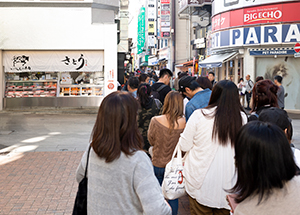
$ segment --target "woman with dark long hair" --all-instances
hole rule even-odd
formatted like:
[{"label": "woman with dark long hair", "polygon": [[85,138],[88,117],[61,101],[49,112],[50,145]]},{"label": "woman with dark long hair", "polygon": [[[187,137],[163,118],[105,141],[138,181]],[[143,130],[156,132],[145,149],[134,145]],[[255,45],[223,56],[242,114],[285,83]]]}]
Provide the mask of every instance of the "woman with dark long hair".
[{"label": "woman with dark long hair", "polygon": [[[166,96],[162,114],[161,116],[157,116],[152,118],[150,124],[148,134],[149,143],[153,146],[153,154],[152,161],[154,168],[154,172],[161,186],[164,177],[165,167],[167,163],[171,160],[173,152],[175,148],[179,138],[185,126],[185,119],[183,115],[183,98],[179,92],[174,91],[170,91]],[[172,209],[172,215],[176,215],[178,210],[178,199],[173,200],[168,201]]]},{"label": "woman with dark long hair", "polygon": [[276,86],[271,80],[265,79],[267,80],[263,80],[259,81],[254,85],[252,93],[251,103],[251,114],[248,121],[257,120],[259,115],[262,110],[272,107],[278,107],[277,96],[278,86]]},{"label": "woman with dark long hair", "polygon": [[237,170],[237,182],[231,191],[236,194],[234,198],[238,204],[234,212],[235,215],[242,215],[262,214],[266,215],[283,214],[296,215],[300,214],[300,200],[299,196],[300,190],[300,178],[297,174],[297,167],[294,160],[292,151],[284,132],[276,125],[258,121],[254,121],[245,125],[238,134],[235,143],[235,162]]},{"label": "woman with dark long hair", "polygon": [[[171,214],[171,209],[165,201],[160,187],[153,173],[153,167],[149,158],[142,150],[142,138],[138,130],[136,118],[139,105],[135,98],[128,93],[124,92],[113,92],[104,98],[100,106],[97,117],[91,136],[91,146],[87,170],[88,186],[88,192],[87,204],[88,214],[102,214],[106,215],[117,214],[134,214],[138,215],[145,214]],[[77,181],[80,182],[84,176],[87,159],[87,152],[85,152],[79,165],[76,174]]]},{"label": "woman with dark long hair", "polygon": [[138,127],[140,132],[141,132],[144,142],[144,149],[149,155],[149,149],[150,145],[148,139],[147,134],[151,118],[155,116],[159,115],[162,104],[161,103],[158,99],[153,98],[150,96],[151,90],[151,88],[149,84],[143,84],[140,85],[137,92],[138,98],[139,104],[140,102],[140,107],[138,115]]},{"label": "woman with dark long hair", "polygon": [[221,80],[213,88],[209,103],[206,108],[196,110],[191,116],[179,140],[181,150],[187,153],[184,166],[183,174],[186,180],[186,191],[189,196],[190,202],[190,208],[191,214],[229,214],[230,209],[226,200],[226,193],[224,189],[230,189],[235,182],[234,177],[235,168],[234,165],[234,139],[239,130],[247,121],[247,117],[240,103],[237,86],[233,82],[226,80]]}]

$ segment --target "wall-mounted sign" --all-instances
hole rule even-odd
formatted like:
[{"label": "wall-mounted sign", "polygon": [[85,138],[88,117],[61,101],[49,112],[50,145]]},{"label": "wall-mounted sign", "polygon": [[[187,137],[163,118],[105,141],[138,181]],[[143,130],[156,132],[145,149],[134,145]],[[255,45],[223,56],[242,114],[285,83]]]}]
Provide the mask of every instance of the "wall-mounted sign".
[{"label": "wall-mounted sign", "polygon": [[161,19],[160,17],[161,21],[170,21],[170,15],[161,15]]},{"label": "wall-mounted sign", "polygon": [[170,27],[161,27],[161,32],[170,32]]},{"label": "wall-mounted sign", "polygon": [[170,10],[161,10],[161,15],[170,15]]},{"label": "wall-mounted sign", "polygon": [[138,17],[138,26],[137,49],[137,53],[139,54],[143,52],[143,49],[145,45],[145,9],[143,6],[140,10],[140,13]]},{"label": "wall-mounted sign", "polygon": [[[290,1],[294,1],[292,0],[214,0],[212,3],[212,15],[218,14],[227,11],[237,9],[250,7],[267,4],[278,3]],[[293,0],[296,1],[298,0]]]},{"label": "wall-mounted sign", "polygon": [[263,48],[261,49],[250,49],[249,51],[251,56],[252,55],[294,55],[295,53],[294,49],[292,48]]},{"label": "wall-mounted sign", "polygon": [[161,22],[161,26],[164,27],[170,27],[170,22]]},{"label": "wall-mounted sign", "polygon": [[248,25],[260,25],[266,23],[274,23],[283,22],[287,23],[294,22],[300,22],[300,17],[298,13],[298,8],[300,8],[300,1],[288,3],[253,7],[242,9],[235,10],[223,13],[217,15],[212,18],[212,31],[216,31],[224,29],[229,28]]},{"label": "wall-mounted sign", "polygon": [[155,22],[153,21],[148,21],[148,35],[154,35],[155,31]]},{"label": "wall-mounted sign", "polygon": [[161,4],[170,4],[170,0],[161,0]]},{"label": "wall-mounted sign", "polygon": [[166,38],[170,37],[170,32],[161,32],[161,37]]},{"label": "wall-mounted sign", "polygon": [[265,45],[276,44],[291,43],[300,42],[300,24],[289,24],[285,25],[270,25],[253,27],[232,29],[211,34],[211,49],[217,48],[226,47],[258,45]]},{"label": "wall-mounted sign", "polygon": [[48,72],[69,71],[87,72],[88,71],[103,71],[104,53],[100,51],[5,51],[3,55],[3,63],[5,68],[5,72],[35,72],[44,71]]}]

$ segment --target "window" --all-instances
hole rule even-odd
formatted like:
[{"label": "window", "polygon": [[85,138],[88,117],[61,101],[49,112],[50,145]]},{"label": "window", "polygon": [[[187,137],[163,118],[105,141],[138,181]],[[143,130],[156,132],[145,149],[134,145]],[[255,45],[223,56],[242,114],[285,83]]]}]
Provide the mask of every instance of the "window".
[{"label": "window", "polygon": [[169,40],[165,39],[165,47],[169,46],[168,45],[168,41]]}]

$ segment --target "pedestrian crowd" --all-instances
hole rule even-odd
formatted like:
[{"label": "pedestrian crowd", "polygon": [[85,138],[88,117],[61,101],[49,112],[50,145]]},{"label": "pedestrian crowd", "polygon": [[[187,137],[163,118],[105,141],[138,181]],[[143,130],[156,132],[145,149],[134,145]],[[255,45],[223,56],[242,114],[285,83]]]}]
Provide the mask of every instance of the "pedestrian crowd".
[{"label": "pedestrian crowd", "polygon": [[179,147],[182,152],[184,187],[190,203],[190,215],[245,215],[260,214],[267,215],[286,214],[293,215],[300,214],[300,168],[300,152],[292,143],[293,129],[291,120],[284,108],[284,89],[282,85],[282,77],[276,75],[274,81],[259,77],[253,82],[247,74],[245,82],[242,77],[237,85],[229,80],[216,81],[214,72],[210,72],[207,77],[193,77],[184,72],[178,74],[174,82],[174,91],[170,86],[170,80],[173,74],[169,69],[161,69],[158,77],[153,73],[141,73],[136,75],[125,75],[126,82],[120,91],[114,92],[105,97],[100,105],[89,146],[83,156],[76,173],[77,181],[82,181],[87,170],[88,185],[87,198],[87,214],[129,214],[178,215],[178,199],[165,199],[161,187],[165,178],[166,166],[172,159],[175,148]]}]

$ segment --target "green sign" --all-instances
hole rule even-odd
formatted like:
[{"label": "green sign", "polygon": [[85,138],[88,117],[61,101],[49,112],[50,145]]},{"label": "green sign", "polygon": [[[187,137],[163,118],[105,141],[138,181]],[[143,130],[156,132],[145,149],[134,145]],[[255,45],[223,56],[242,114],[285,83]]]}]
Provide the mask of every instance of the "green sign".
[{"label": "green sign", "polygon": [[138,17],[138,29],[137,46],[137,52],[138,54],[142,53],[144,48],[145,42],[145,9],[143,6],[140,10],[140,13]]}]

